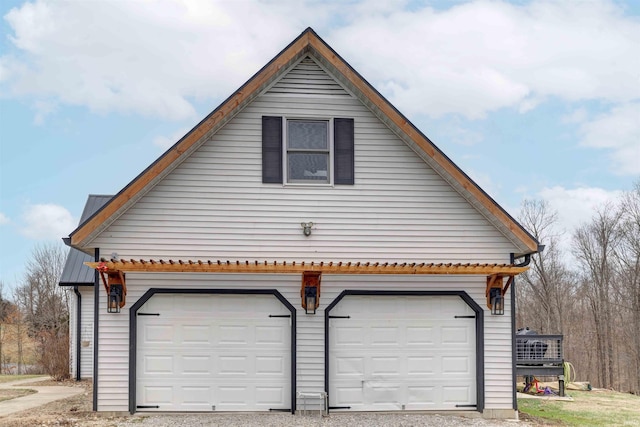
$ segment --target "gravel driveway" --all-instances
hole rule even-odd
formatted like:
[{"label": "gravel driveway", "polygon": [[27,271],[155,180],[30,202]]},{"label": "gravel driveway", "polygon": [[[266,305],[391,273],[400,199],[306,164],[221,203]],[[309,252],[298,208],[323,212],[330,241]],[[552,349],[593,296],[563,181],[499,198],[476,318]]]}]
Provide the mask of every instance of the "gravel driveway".
[{"label": "gravel driveway", "polygon": [[179,427],[185,426],[192,427],[226,427],[230,426],[239,427],[272,427],[287,426],[314,427],[318,426],[327,427],[370,427],[374,426],[397,427],[407,427],[476,426],[507,426],[528,427],[532,425],[523,421],[507,420],[487,420],[479,418],[466,418],[454,416],[407,414],[334,414],[324,418],[286,414],[236,414],[232,415],[220,414],[195,414],[187,415],[182,414],[178,415],[167,415],[137,416],[116,425],[121,427],[130,426]]}]

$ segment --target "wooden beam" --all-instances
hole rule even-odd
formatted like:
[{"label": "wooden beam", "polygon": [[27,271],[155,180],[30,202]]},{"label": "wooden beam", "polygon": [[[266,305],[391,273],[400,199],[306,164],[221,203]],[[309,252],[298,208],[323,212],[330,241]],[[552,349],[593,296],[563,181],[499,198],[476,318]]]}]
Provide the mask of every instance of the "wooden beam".
[{"label": "wooden beam", "polygon": [[[103,263],[111,271],[134,272],[191,273],[268,273],[272,274],[293,273],[301,274],[306,271],[320,272],[324,274],[401,274],[484,275],[515,275],[526,271],[529,267],[519,267],[503,264],[460,264],[394,263],[334,262],[294,262],[224,261],[140,260],[122,260]],[[86,261],[85,265],[95,269],[100,263]]]}]

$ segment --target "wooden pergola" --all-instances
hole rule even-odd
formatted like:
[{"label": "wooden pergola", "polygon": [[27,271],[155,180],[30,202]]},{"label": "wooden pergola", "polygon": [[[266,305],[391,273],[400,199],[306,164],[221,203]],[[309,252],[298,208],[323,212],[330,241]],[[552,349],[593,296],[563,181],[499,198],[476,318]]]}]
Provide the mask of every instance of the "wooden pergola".
[{"label": "wooden pergola", "polygon": [[[490,295],[491,289],[499,288],[503,297],[516,276],[530,267],[505,264],[469,263],[398,263],[362,262],[308,262],[266,261],[192,260],[113,259],[99,262],[85,262],[86,265],[101,272],[107,293],[112,279],[123,285],[126,296],[125,272],[171,273],[239,273],[302,274],[304,283],[305,273],[312,272],[322,274],[341,274],[438,275],[485,275],[487,280],[486,290],[487,306],[491,308]],[[508,278],[507,284],[503,286],[504,277]]]},{"label": "wooden pergola", "polygon": [[529,268],[507,264],[453,263],[391,263],[369,262],[325,262],[249,261],[241,261],[217,260],[213,261],[191,260],[155,260],[113,259],[109,261],[84,263],[88,266],[95,269],[99,267],[111,272],[152,272],[175,273],[300,273],[308,271],[320,272],[326,274],[390,274],[461,275],[514,276],[525,271]]}]

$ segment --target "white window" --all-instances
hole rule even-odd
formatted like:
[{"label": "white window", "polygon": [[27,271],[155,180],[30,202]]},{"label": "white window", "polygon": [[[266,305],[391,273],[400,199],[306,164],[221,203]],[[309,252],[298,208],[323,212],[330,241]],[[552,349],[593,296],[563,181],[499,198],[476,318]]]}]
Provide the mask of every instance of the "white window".
[{"label": "white window", "polygon": [[311,120],[295,119],[286,121],[286,158],[285,162],[286,168],[286,179],[288,183],[330,183],[331,150],[330,131],[330,122],[326,120]]},{"label": "white window", "polygon": [[309,184],[354,185],[355,181],[354,130],[354,118],[308,119],[286,119],[280,116],[262,116],[262,182],[266,184],[300,183]]}]

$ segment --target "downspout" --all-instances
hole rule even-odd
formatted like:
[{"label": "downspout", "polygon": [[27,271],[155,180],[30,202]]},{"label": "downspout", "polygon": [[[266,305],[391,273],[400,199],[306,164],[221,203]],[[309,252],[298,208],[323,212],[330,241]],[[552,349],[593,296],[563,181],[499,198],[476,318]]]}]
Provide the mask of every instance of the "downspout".
[{"label": "downspout", "polygon": [[73,289],[75,294],[77,297],[76,323],[76,381],[81,381],[81,295],[78,289],[77,284]]},{"label": "downspout", "polygon": [[[517,264],[514,264],[515,260],[514,258],[514,254],[513,253],[509,256],[511,256],[511,264],[515,267],[524,267],[529,265],[531,260],[531,254],[528,254],[524,255],[524,259],[521,263]],[[543,251],[539,248],[539,252]],[[541,247],[544,248],[544,246]]]},{"label": "downspout", "polygon": [[[515,293],[516,281],[515,276],[511,286],[510,298],[511,308],[512,349],[512,400],[514,411],[518,410],[516,386],[517,384],[517,373],[516,350],[516,297]],[[516,267],[524,267],[530,265],[532,253],[524,255],[524,260],[516,265],[515,262],[515,253],[510,253],[510,264]],[[539,253],[543,251],[545,247],[544,245],[538,245],[538,249],[535,253]]]}]

